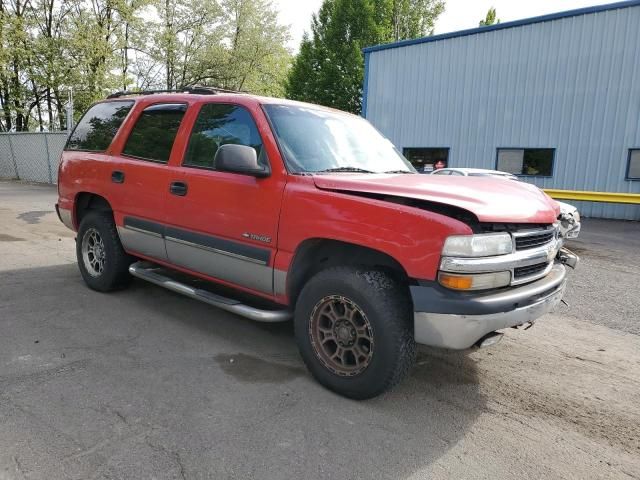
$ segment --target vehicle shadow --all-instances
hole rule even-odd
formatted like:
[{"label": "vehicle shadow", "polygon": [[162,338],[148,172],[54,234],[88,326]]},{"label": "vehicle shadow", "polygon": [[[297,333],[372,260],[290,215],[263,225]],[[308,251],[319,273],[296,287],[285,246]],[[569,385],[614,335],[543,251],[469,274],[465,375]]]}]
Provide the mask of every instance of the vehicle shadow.
[{"label": "vehicle shadow", "polygon": [[[470,355],[419,348],[417,363],[406,380],[391,392],[365,402],[347,400],[322,388],[308,374],[294,344],[292,323],[258,324],[137,280],[129,289],[111,294],[99,294],[84,287],[75,264],[0,272],[0,397],[22,408],[11,415],[23,426],[12,431],[6,455],[15,454],[24,468],[57,479],[55,472],[85,478],[101,470],[105,476],[135,478],[142,470],[148,478],[225,478],[406,478],[417,473],[428,477],[434,464],[463,438],[486,408],[474,359]],[[37,357],[37,362],[18,360]],[[0,418],[5,413],[0,400]],[[22,419],[21,410],[31,412]]]}]

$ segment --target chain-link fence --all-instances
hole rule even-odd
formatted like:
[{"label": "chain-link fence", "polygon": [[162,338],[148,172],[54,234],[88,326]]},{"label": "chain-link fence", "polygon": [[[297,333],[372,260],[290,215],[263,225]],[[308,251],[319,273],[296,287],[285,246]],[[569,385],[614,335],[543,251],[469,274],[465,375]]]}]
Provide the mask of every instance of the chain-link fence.
[{"label": "chain-link fence", "polygon": [[56,184],[57,180],[58,165],[67,137],[67,132],[26,132],[22,133],[6,133],[0,134],[0,178]]}]

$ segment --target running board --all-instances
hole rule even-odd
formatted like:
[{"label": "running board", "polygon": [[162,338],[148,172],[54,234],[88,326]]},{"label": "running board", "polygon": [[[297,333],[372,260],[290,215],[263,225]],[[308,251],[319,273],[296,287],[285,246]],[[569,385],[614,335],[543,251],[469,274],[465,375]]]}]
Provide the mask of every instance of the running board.
[{"label": "running board", "polygon": [[147,262],[136,262],[129,267],[130,274],[136,277],[147,281],[172,291],[203,302],[221,309],[244,317],[255,321],[268,323],[283,322],[289,320],[292,315],[288,310],[272,310],[260,309],[243,304],[237,300],[224,297],[202,289],[197,289],[183,283],[178,282],[157,272],[158,267],[152,265]]}]

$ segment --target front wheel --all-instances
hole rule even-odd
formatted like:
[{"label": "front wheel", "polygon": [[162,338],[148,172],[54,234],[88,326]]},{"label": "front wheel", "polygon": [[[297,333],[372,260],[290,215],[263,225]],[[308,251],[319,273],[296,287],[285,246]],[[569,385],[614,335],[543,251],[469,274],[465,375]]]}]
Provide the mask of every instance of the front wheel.
[{"label": "front wheel", "polygon": [[415,358],[415,344],[413,337],[411,306],[407,289],[385,272],[366,268],[336,267],[319,272],[305,285],[296,304],[295,317],[295,331],[298,347],[305,363],[313,375],[322,385],[346,397],[357,399],[365,399],[374,397],[393,387],[407,374]]}]

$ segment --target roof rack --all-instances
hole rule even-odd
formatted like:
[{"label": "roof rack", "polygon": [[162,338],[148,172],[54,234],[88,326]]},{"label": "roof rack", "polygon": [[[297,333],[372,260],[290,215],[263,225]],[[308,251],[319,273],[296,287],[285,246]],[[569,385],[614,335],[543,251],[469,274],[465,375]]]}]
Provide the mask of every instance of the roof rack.
[{"label": "roof rack", "polygon": [[148,95],[166,93],[185,93],[189,94],[212,95],[223,93],[245,94],[246,92],[232,90],[215,87],[197,86],[187,87],[180,89],[160,89],[154,90],[132,91],[119,91],[111,94],[106,98],[111,99],[131,95]]}]

